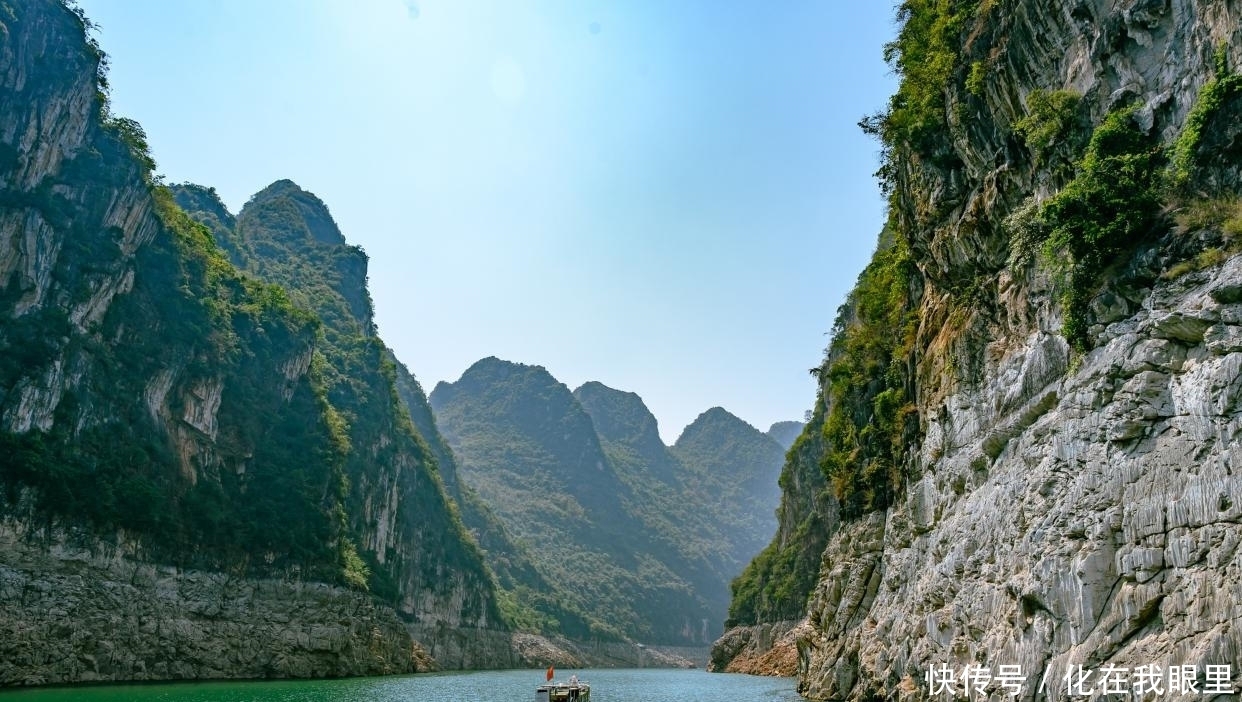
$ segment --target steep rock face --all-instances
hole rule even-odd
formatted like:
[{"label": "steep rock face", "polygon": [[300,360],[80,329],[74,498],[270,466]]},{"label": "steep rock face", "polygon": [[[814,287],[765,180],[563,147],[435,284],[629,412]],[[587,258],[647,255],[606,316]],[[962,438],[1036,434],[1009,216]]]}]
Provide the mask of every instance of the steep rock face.
[{"label": "steep rock face", "polygon": [[[1150,663],[1204,666],[1239,662],[1242,565],[1238,434],[1242,430],[1241,317],[1232,293],[1242,282],[1242,258],[1234,258],[1222,267],[1154,287],[1146,310],[1111,324],[1079,370],[1064,374],[1068,353],[1061,338],[1034,332],[977,389],[954,396],[948,413],[930,431],[922,453],[929,469],[902,506],[843,527],[825,551],[821,581],[811,601],[809,619],[815,630],[803,640],[805,690],[816,699],[836,699],[921,687],[920,674],[930,664],[1013,663],[1059,682],[1072,665],[1133,667]],[[1028,398],[998,412],[991,402],[1001,387],[1029,387]]]},{"label": "steep rock face", "polygon": [[[337,555],[340,525],[323,497],[339,484],[341,473],[321,389],[308,369],[314,337],[314,320],[292,309],[282,295],[239,277],[148,179],[150,166],[140,128],[131,122],[108,117],[97,83],[98,51],[84,42],[82,20],[56,2],[27,2],[9,9],[0,48],[5,82],[0,118],[15,157],[6,162],[0,212],[0,285],[0,438],[6,510],[24,519],[33,514],[84,522],[107,533],[121,527],[139,533],[155,556],[205,567],[232,566],[245,558],[240,549],[264,554],[257,568],[293,569],[331,579],[342,577]],[[266,528],[266,510],[278,508],[299,528],[277,532]],[[267,500],[231,501],[246,490]],[[273,419],[261,429],[253,420],[256,411]],[[24,488],[34,488],[37,499],[20,500]],[[284,472],[285,460],[299,468]]]},{"label": "steep rock face", "polygon": [[[350,488],[346,510],[362,556],[372,572],[371,590],[394,605],[410,622],[434,654],[447,655],[446,667],[506,665],[508,650],[488,643],[506,638],[487,633],[504,630],[490,577],[477,547],[464,531],[441,479],[436,448],[446,463],[449,479],[455,483],[455,467],[437,432],[430,434],[431,445],[418,431],[401,396],[399,377],[392,354],[375,334],[371,301],[366,286],[366,254],[346,241],[321,200],[284,179],[255,194],[238,215],[232,232],[226,228],[227,220],[217,216],[203,218],[221,240],[237,242],[237,261],[258,277],[286,288],[294,301],[314,311],[324,322],[322,353],[328,399],[341,415],[351,448],[344,465]],[[222,209],[202,186],[185,185],[172,188],[179,202],[194,216],[211,215]],[[427,408],[418,404],[421,391],[416,382],[406,390],[420,420],[434,432]]]},{"label": "steep rock face", "polygon": [[[1019,699],[1036,700],[1039,679],[1048,674],[1050,700],[1067,698],[1063,676],[1074,666],[1196,665],[1202,689],[1206,664],[1232,664],[1234,688],[1240,687],[1239,495],[1237,311],[1240,266],[1226,224],[1129,218],[1134,209],[1094,210],[1092,170],[1111,157],[1133,166],[1146,157],[1175,170],[1202,90],[1239,65],[1242,16],[1234,2],[1120,2],[1097,0],[1060,5],[1032,3],[904,3],[907,34],[898,42],[904,84],[889,113],[873,124],[890,150],[882,174],[892,193],[889,231],[876,258],[897,249],[913,268],[901,292],[913,325],[885,371],[917,420],[917,432],[896,433],[894,459],[889,477],[859,493],[832,453],[851,433],[835,385],[856,358],[829,355],[821,372],[821,432],[813,419],[802,439],[828,442],[812,459],[828,468],[832,492],[858,499],[840,504],[844,521],[827,520],[822,565],[800,640],[800,690],[813,700],[929,699],[925,673],[932,666],[1019,664],[1029,679]],[[1224,133],[1190,140],[1191,191],[1168,185],[1154,192],[1164,202],[1193,212],[1203,197],[1221,198],[1236,181],[1236,89],[1230,87],[1205,119]],[[1062,125],[1039,138],[1041,97],[1066,90]],[[865,324],[872,299],[858,295],[839,319],[838,336]],[[1137,222],[1122,241],[1076,239],[1119,221]],[[804,501],[801,516],[832,514],[831,503],[815,509],[786,485],[786,502]],[[949,66],[944,85],[924,83],[936,66]],[[1092,206],[1066,214],[1064,192]],[[875,426],[885,428],[881,395],[873,395]],[[936,41],[950,46],[948,61],[935,64]],[[993,682],[992,700],[1006,696]]]},{"label": "steep rock face", "polygon": [[7,519],[0,527],[0,546],[7,556],[0,566],[0,686],[35,685],[70,681],[87,682],[184,679],[339,677],[433,671],[434,661],[410,637],[403,622],[388,607],[378,606],[367,594],[323,583],[282,579],[252,578],[152,564],[134,558],[131,547],[81,540],[81,534],[32,527]]},{"label": "steep rock face", "polygon": [[[0,274],[6,318],[12,320],[4,336],[6,354],[15,354],[20,322],[33,327],[57,314],[61,335],[30,354],[29,363],[6,364],[1,416],[6,430],[24,433],[33,427],[50,430],[66,384],[65,369],[75,367],[62,340],[65,332],[83,334],[88,323],[97,322],[118,292],[128,292],[133,284],[132,258],[136,250],[156,236],[159,225],[137,166],[124,160],[127,149],[97,118],[95,75],[99,59],[84,43],[64,40],[82,29],[73,16],[52,7],[31,6],[19,16],[6,19],[0,50],[0,93],[4,98],[2,128],[5,157],[0,159],[4,208],[0,218]],[[110,243],[94,270],[71,272],[66,260],[81,247],[66,247],[72,216],[81,213],[100,225],[86,235]],[[100,141],[121,166],[108,183],[82,185],[72,190],[63,182],[75,167],[92,167],[90,150]],[[52,61],[62,69],[50,74],[37,70],[35,62]],[[105,238],[108,227],[116,227],[116,241]]]},{"label": "steep rock face", "polygon": [[[157,630],[178,617],[172,609],[138,604],[155,594],[149,583],[135,582],[113,609],[93,595],[108,588],[113,576],[101,568],[69,566],[72,578],[63,579],[57,542],[46,537],[49,529],[74,530],[74,547],[97,552],[124,549],[135,569],[159,563],[272,577],[316,578],[339,584],[345,576],[339,556],[348,546],[331,497],[342,476],[320,384],[309,370],[315,322],[292,309],[280,294],[239,277],[148,179],[151,166],[141,131],[134,123],[109,117],[99,81],[100,53],[84,39],[83,21],[58,2],[6,3],[0,34],[0,290],[0,472],[5,488],[0,504],[6,534],[0,558],[6,581],[2,623],[18,646],[5,655],[5,683],[124,679],[139,669],[128,663],[102,669],[81,663],[99,640],[149,654],[158,647]],[[330,651],[282,647],[278,627],[257,627],[247,644],[285,652],[282,671],[351,670]],[[237,596],[227,621],[238,622],[268,609],[261,597]],[[56,604],[62,588],[90,611],[65,634],[64,609]],[[148,678],[208,674],[208,669],[186,660],[184,667],[151,665],[141,675]],[[412,646],[407,632],[379,629],[374,645],[392,651]],[[141,610],[152,617],[111,639],[112,618]],[[363,665],[354,670],[413,670],[409,656],[390,665]],[[254,668],[212,667],[211,675],[252,675]],[[271,529],[272,513],[281,513],[283,529]],[[352,609],[325,605],[324,617]],[[340,591],[339,604],[358,596]]]}]

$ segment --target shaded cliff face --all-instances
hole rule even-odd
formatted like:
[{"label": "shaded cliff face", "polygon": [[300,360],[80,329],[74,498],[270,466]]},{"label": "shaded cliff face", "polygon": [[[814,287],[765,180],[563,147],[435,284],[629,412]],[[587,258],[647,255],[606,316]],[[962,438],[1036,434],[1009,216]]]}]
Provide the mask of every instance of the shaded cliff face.
[{"label": "shaded cliff face", "polygon": [[[418,670],[417,648],[394,615],[374,609],[367,594],[340,585],[359,586],[353,540],[342,517],[345,447],[312,359],[319,321],[292,305],[282,290],[240,276],[214,246],[208,233],[194,225],[152,181],[141,128],[108,114],[99,76],[100,53],[85,40],[83,20],[58,2],[5,3],[0,18],[0,377],[0,582],[5,640],[0,685],[106,680],[405,672]],[[306,629],[290,631],[290,612],[306,617]]]},{"label": "shaded cliff face", "polygon": [[[343,464],[349,487],[345,512],[362,557],[371,572],[370,589],[420,626],[503,628],[490,577],[477,547],[465,532],[441,480],[435,448],[450,462],[451,458],[436,432],[427,443],[416,429],[398,391],[398,373],[391,353],[374,333],[372,304],[365,285],[367,258],[360,248],[348,245],[321,200],[284,179],[255,194],[238,215],[232,231],[209,190],[196,186],[173,186],[178,201],[215,230],[217,238],[237,246],[234,259],[255,276],[285,288],[294,302],[311,310],[324,322],[320,360],[328,400],[339,416],[350,447]],[[416,404],[421,391],[416,384],[410,390],[419,418],[426,423],[430,412]],[[456,471],[451,462],[447,464],[451,480]]]},{"label": "shaded cliff face", "polygon": [[[1238,545],[1236,428],[1240,387],[1235,325],[1238,282],[1236,199],[1241,15],[1232,2],[1094,2],[1059,6],[1034,3],[902,2],[902,32],[889,50],[903,82],[888,111],[868,121],[888,150],[880,178],[891,194],[890,222],[875,258],[840,315],[823,368],[818,414],[799,441],[824,472],[833,505],[808,502],[806,491],[786,487],[785,500],[803,519],[818,515],[828,531],[800,645],[801,692],[814,699],[929,698],[923,675],[932,665],[1017,664],[1033,679],[1060,680],[1071,666],[1198,665],[1231,664],[1238,677]],[[793,477],[798,445],[785,472]],[[1033,699],[1036,683],[1018,698]]]},{"label": "shaded cliff face", "polygon": [[[649,531],[641,513],[635,512],[636,494],[607,454],[588,414],[570,391],[541,367],[520,365],[489,358],[474,364],[457,383],[439,383],[430,396],[440,428],[459,460],[461,481],[475,489],[519,542],[527,545],[540,573],[572,610],[585,613],[582,622],[560,622],[560,629],[572,638],[627,637],[650,643],[706,643],[703,629],[711,621],[712,609],[695,587],[701,567],[688,565],[666,534]],[[537,599],[526,600],[535,610],[548,611]]]},{"label": "shaded cliff face", "polygon": [[0,450],[6,514],[19,519],[54,519],[106,534],[129,529],[154,556],[171,563],[270,571],[293,570],[332,581],[348,578],[344,558],[352,549],[337,513],[343,456],[320,380],[309,370],[317,321],[294,309],[281,291],[243,278],[224,261],[207,236],[174,207],[167,192],[152,186],[142,132],[134,123],[109,117],[97,81],[99,53],[84,41],[82,20],[57,3],[29,2],[10,7],[0,45],[0,125],[9,158],[4,159],[0,219]]}]

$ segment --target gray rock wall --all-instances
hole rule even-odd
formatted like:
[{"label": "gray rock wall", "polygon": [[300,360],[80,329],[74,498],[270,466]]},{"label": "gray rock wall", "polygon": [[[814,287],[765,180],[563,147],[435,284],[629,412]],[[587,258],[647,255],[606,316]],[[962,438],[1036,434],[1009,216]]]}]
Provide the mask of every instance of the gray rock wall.
[{"label": "gray rock wall", "polygon": [[831,540],[809,617],[815,632],[802,640],[803,692],[814,699],[852,699],[899,690],[901,699],[920,699],[929,665],[1018,664],[1033,677],[1024,699],[1033,701],[1039,675],[1058,682],[1071,666],[1196,665],[1202,689],[1205,665],[1231,664],[1236,687],[1242,683],[1242,387],[1242,256],[1216,268],[1157,285],[1140,312],[1107,326],[1100,346],[1067,374],[1068,351],[1060,337],[1037,332],[1005,352],[981,387],[950,396],[921,449],[926,471],[902,506],[846,526]]},{"label": "gray rock wall", "polygon": [[225,574],[181,569],[141,562],[126,547],[59,531],[45,531],[9,518],[0,523],[0,686],[106,681],[239,678],[326,677],[419,672],[436,666],[391,609],[374,605],[368,595],[334,586],[291,579],[242,579]]},{"label": "gray rock wall", "polygon": [[[1234,687],[1242,689],[1242,447],[1242,259],[1237,258],[1170,280],[1160,276],[1178,259],[1171,250],[1195,251],[1192,232],[1156,232],[1093,291],[1090,334],[1095,348],[1081,357],[1071,353],[1061,334],[1062,318],[1054,283],[1039,263],[1013,268],[1003,218],[1026,201],[1040,202],[1066,184],[1070,153],[1051,163],[1034,161],[1011,132],[1033,90],[1073,89],[1094,124],[1109,110],[1137,103],[1139,123],[1166,146],[1177,138],[1201,88],[1213,76],[1212,53],[1223,46],[1230,66],[1240,68],[1242,7],[1229,0],[1085,0],[1071,3],[998,2],[970,39],[985,48],[987,77],[977,101],[951,85],[947,112],[953,167],[907,158],[897,163],[897,222],[908,239],[918,268],[920,326],[914,359],[922,440],[910,456],[911,479],[898,506],[833,528],[799,645],[800,691],[814,700],[930,699],[924,675],[931,666],[1019,665],[1029,678],[1017,700],[1067,699],[1063,676],[1073,667],[1195,665],[1202,690],[1206,665],[1231,665]],[[967,283],[982,291],[968,309],[959,310],[956,290]],[[1217,159],[1207,169],[1229,183],[1239,164]],[[1013,699],[994,682],[977,699]],[[1047,695],[1036,693],[1046,673]]]},{"label": "gray rock wall", "polygon": [[761,675],[791,677],[797,673],[797,638],[808,633],[806,621],[779,621],[731,628],[712,645],[708,670],[715,672],[731,672]]}]

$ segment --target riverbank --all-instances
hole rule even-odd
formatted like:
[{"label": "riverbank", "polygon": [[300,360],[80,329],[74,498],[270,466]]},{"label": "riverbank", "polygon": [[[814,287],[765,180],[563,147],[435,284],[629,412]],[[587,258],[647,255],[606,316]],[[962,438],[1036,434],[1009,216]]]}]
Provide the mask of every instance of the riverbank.
[{"label": "riverbank", "polygon": [[797,637],[808,630],[806,621],[784,621],[731,628],[712,645],[708,670],[714,672],[740,673],[765,676],[792,677],[798,674],[798,660]]}]

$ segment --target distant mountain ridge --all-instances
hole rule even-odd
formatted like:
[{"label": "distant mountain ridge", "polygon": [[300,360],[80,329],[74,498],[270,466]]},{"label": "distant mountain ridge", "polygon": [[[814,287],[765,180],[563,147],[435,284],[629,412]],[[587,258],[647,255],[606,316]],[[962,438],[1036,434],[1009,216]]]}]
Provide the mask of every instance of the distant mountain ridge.
[{"label": "distant mountain ridge", "polygon": [[[528,546],[539,571],[578,609],[591,614],[590,627],[573,635],[617,635],[657,644],[704,644],[717,637],[729,602],[728,582],[775,532],[776,478],[784,452],[774,440],[720,409],[710,411],[682,434],[687,442],[678,449],[661,443],[657,423],[639,396],[590,381],[572,392],[542,368],[487,358],[476,363],[455,383],[439,383],[429,397],[439,427],[459,460],[461,481],[473,488],[518,540]],[[758,502],[735,498],[741,490],[724,486],[766,481]],[[731,525],[759,526],[766,518],[770,523],[756,534],[737,535]]]},{"label": "distant mountain ridge", "polygon": [[674,455],[698,477],[693,494],[704,499],[704,509],[732,527],[730,555],[738,564],[732,575],[738,574],[748,561],[767,544],[776,528],[775,511],[780,501],[780,489],[776,479],[784,459],[784,449],[771,437],[720,407],[714,407],[703,413],[683,431],[671,449]]},{"label": "distant mountain ridge", "polygon": [[803,422],[795,421],[782,421],[772,424],[767,433],[771,437],[784,447],[787,451],[790,448],[801,433],[805,425]]}]

